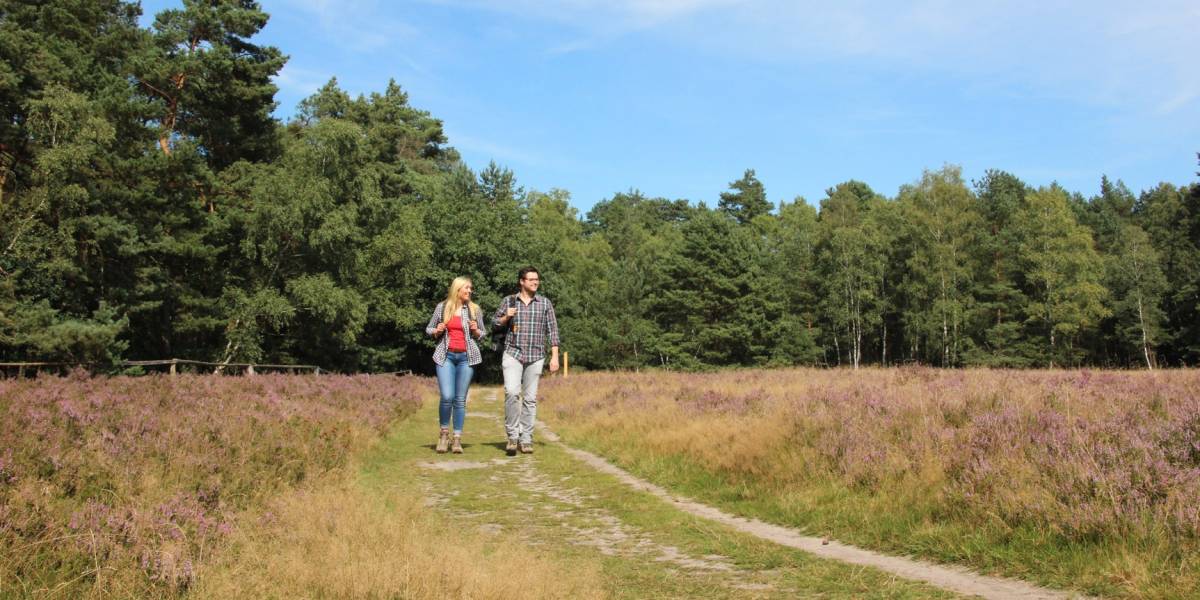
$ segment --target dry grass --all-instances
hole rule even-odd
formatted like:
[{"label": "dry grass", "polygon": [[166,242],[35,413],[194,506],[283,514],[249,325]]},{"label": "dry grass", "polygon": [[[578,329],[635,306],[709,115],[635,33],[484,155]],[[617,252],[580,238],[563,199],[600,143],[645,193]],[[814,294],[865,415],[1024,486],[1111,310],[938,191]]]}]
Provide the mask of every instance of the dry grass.
[{"label": "dry grass", "polygon": [[381,496],[350,482],[313,491],[292,493],[276,501],[257,527],[235,533],[233,546],[225,552],[219,563],[200,572],[192,596],[199,598],[500,598],[603,598],[598,574],[591,569],[565,564],[537,554],[524,546],[516,553],[512,543],[490,538],[480,532],[456,528],[453,523],[423,508],[420,499],[399,491]]},{"label": "dry grass", "polygon": [[922,368],[848,370],[811,369],[735,371],[710,374],[598,373],[545,382],[542,414],[556,429],[647,475],[675,482],[700,496],[744,505],[760,515],[849,538],[873,546],[951,560],[1106,594],[1148,597],[1184,597],[1200,590],[1200,431],[1200,371],[1134,372],[1092,371],[944,371]]},{"label": "dry grass", "polygon": [[305,486],[347,466],[350,460],[374,444],[394,423],[414,413],[429,390],[429,379],[415,377],[272,375],[249,377],[215,377],[209,376],[91,377],[79,371],[66,378],[0,379],[0,597],[58,598],[179,597],[193,584],[194,574],[223,549],[228,534],[244,526],[243,514],[256,514],[274,495]]}]

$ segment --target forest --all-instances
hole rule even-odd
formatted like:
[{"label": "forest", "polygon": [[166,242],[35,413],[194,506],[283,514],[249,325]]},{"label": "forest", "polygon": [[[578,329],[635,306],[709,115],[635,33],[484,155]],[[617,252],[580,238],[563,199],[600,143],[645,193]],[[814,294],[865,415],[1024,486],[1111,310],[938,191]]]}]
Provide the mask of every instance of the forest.
[{"label": "forest", "polygon": [[580,215],[567,189],[527,190],[513,170],[493,163],[477,171],[465,164],[434,115],[413,105],[398,82],[354,98],[333,79],[280,120],[272,80],[286,63],[286,50],[254,43],[269,17],[254,1],[189,0],[140,27],[138,4],[111,0],[0,0],[0,361],[60,361],[116,372],[123,360],[175,358],[219,362],[311,363],[333,372],[429,371],[431,348],[422,328],[453,276],[470,275],[484,311],[515,290],[517,269],[532,264],[542,273],[542,292],[554,302],[571,365],[591,369],[704,369],[728,366],[845,366],[919,364],[935,366],[1160,368],[1200,363],[1200,182],[1174,182],[1136,192],[1105,176],[1087,193],[1024,183],[1019,175],[995,169],[970,182],[954,164],[929,169],[889,196],[856,179],[830,185],[823,198],[773,199],[750,167],[708,198],[650,198],[616,180],[613,194]]}]

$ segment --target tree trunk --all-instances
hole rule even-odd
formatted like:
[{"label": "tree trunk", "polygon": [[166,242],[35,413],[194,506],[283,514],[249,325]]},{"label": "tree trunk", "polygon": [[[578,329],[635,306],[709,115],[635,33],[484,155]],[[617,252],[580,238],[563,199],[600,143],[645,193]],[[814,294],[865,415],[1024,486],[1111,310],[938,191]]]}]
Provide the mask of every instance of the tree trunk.
[{"label": "tree trunk", "polygon": [[1144,318],[1142,297],[1139,293],[1137,304],[1138,310],[1139,324],[1142,335],[1142,347],[1144,356],[1148,370],[1153,370],[1153,365],[1151,360],[1148,334]]},{"label": "tree trunk", "polygon": [[881,334],[881,366],[887,366],[887,331],[886,318],[882,318],[881,321],[882,325]]},{"label": "tree trunk", "polygon": [[859,367],[861,361],[862,347],[862,328],[861,323],[857,319],[854,324],[853,335],[853,368],[857,370]]},{"label": "tree trunk", "polygon": [[949,363],[949,330],[946,311],[947,301],[946,281],[944,273],[940,273],[939,276],[941,290],[942,306],[941,314],[942,318],[942,367],[947,367]]}]

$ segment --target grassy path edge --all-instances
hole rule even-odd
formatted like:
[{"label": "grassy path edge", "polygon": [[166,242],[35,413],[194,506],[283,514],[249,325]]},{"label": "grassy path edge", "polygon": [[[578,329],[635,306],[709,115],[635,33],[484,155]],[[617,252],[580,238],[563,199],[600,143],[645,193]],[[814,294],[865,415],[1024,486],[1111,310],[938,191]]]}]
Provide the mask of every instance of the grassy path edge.
[{"label": "grassy path edge", "polygon": [[672,493],[664,488],[636,476],[591,452],[569,446],[542,422],[538,422],[537,427],[543,439],[560,446],[569,454],[598,470],[614,476],[634,489],[652,494],[674,504],[678,509],[775,543],[807,552],[819,557],[874,568],[951,591],[990,599],[1086,599],[1090,597],[1078,593],[1060,591],[1042,587],[1021,580],[982,575],[960,566],[951,566],[884,554],[829,540],[804,535],[796,530],[751,518],[736,516],[713,507]]}]

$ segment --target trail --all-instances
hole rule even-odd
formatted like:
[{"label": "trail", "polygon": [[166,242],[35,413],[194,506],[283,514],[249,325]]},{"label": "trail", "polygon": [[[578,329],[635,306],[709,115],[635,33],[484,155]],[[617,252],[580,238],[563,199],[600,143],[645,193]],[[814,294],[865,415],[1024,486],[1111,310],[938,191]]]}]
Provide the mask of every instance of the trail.
[{"label": "trail", "polygon": [[834,541],[805,535],[797,530],[749,518],[732,515],[713,507],[673,494],[661,487],[637,477],[593,453],[567,446],[549,428],[539,425],[545,438],[562,446],[566,452],[598,470],[613,475],[632,488],[649,493],[673,504],[679,509],[700,517],[718,522],[740,531],[775,543],[804,551],[820,557],[879,569],[909,579],[925,582],[943,589],[994,600],[1022,599],[1083,599],[1088,597],[1080,594],[1047,589],[1019,580],[981,575],[962,567],[948,566],[914,559],[883,554]]},{"label": "trail", "polygon": [[479,386],[471,392],[463,455],[436,455],[432,450],[436,406],[425,408],[401,429],[402,456],[393,457],[394,469],[404,469],[405,457],[415,469],[415,481],[431,506],[509,543],[600,564],[615,597],[672,597],[783,598],[811,596],[913,598],[972,596],[994,599],[1055,599],[1084,597],[1042,588],[1022,581],[985,576],[964,569],[882,554],[810,536],[792,529],[734,515],[679,496],[616,467],[595,454],[568,446],[540,422],[534,455],[504,456],[501,391]]}]

